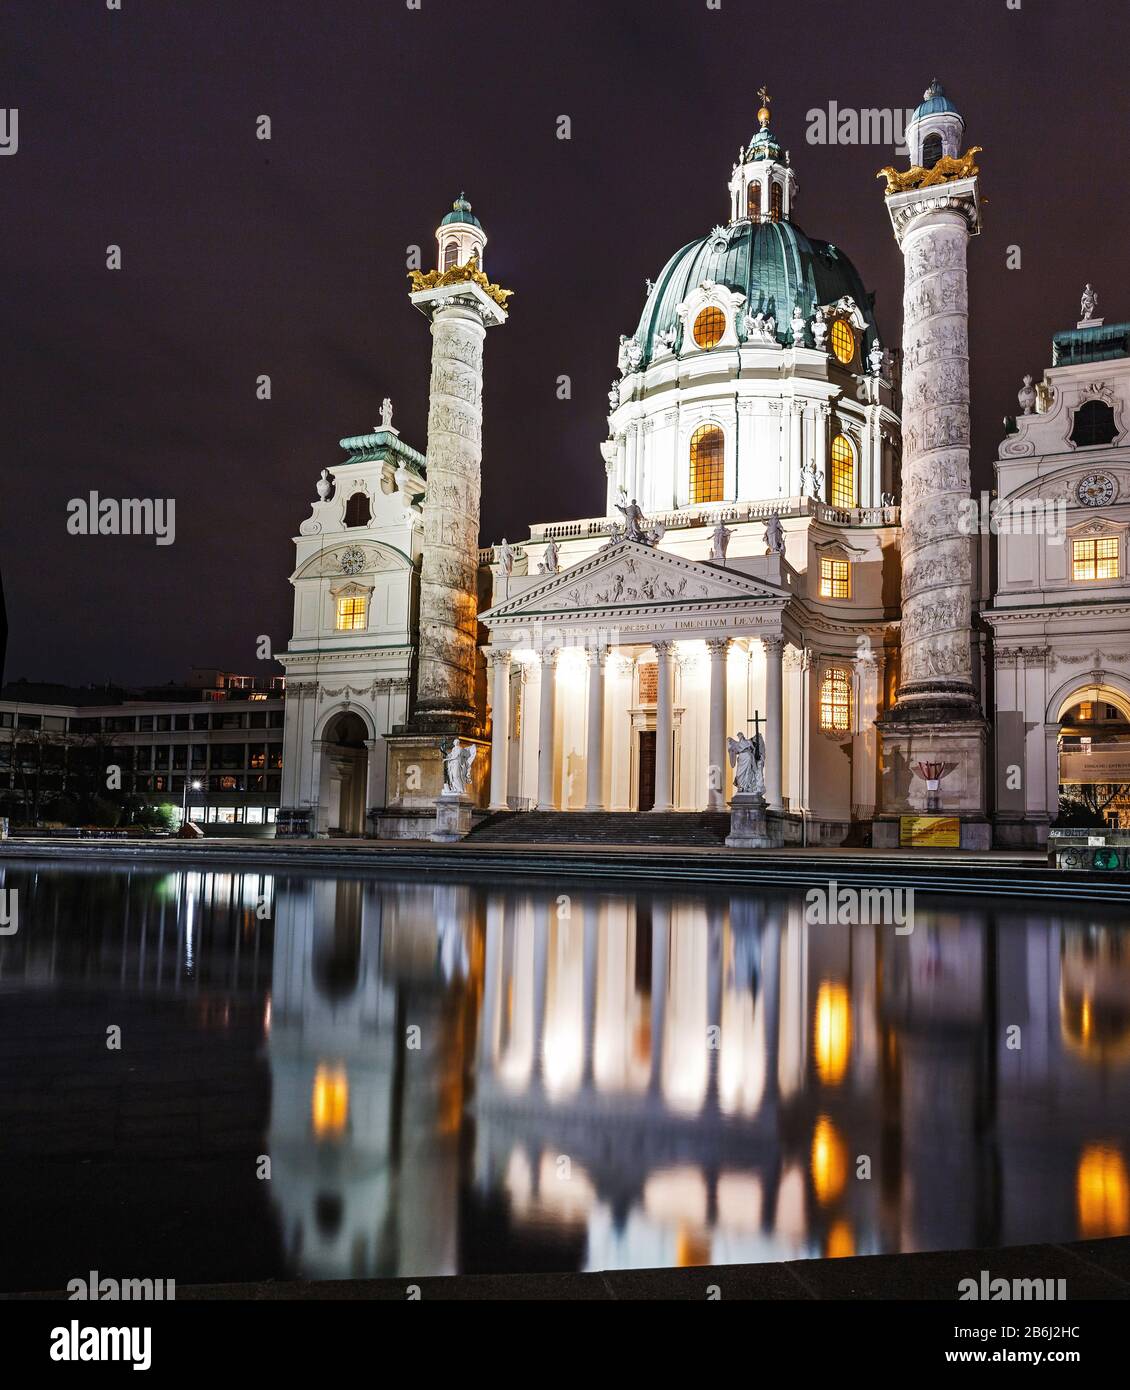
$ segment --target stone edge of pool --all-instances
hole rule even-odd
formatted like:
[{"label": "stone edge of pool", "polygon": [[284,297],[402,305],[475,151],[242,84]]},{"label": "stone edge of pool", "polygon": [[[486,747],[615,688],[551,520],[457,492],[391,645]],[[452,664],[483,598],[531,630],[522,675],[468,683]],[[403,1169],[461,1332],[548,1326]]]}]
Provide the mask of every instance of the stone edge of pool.
[{"label": "stone edge of pool", "polygon": [[832,878],[846,885],[907,886],[934,893],[1028,898],[1069,891],[1075,901],[1130,903],[1130,874],[1120,871],[1104,874],[1048,868],[1044,855],[1021,851],[856,850],[836,848],[742,851],[701,847],[566,845],[431,845],[426,842],[225,840],[181,842],[89,841],[23,837],[0,842],[0,863],[24,859],[171,866],[188,862],[230,867],[267,867],[396,875],[427,874],[507,876],[516,880],[563,877],[625,883],[640,881],[665,886],[800,887]]},{"label": "stone edge of pool", "polygon": [[[691,1300],[904,1300],[958,1301],[960,1281],[967,1278],[1022,1280],[1065,1279],[1067,1301],[1130,1300],[1130,1236],[1069,1243],[805,1260],[778,1263],[571,1273],[488,1274],[327,1281],[277,1281],[177,1286],[176,1301],[411,1300],[548,1300],[552,1301]],[[0,1294],[0,1301],[63,1299],[61,1291]]]}]

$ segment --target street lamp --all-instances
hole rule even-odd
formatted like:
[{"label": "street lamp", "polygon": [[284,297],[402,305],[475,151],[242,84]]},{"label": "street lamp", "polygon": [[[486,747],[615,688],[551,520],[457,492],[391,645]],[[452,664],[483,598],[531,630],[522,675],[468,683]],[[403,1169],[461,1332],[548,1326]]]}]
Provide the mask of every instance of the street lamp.
[{"label": "street lamp", "polygon": [[186,777],[183,789],[182,802],[182,826],[187,820],[187,796],[190,784],[193,791],[199,791],[202,785],[199,780],[195,780],[190,783]]}]

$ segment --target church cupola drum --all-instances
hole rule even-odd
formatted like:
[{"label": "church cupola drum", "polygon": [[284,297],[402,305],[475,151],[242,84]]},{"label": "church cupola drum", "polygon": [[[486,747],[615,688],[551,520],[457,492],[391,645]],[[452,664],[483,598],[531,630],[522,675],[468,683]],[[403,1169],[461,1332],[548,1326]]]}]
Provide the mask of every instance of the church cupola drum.
[{"label": "church cupola drum", "polygon": [[481,266],[487,236],[462,194],[436,230],[438,268],[429,272],[411,271],[410,301],[431,320],[432,348],[427,450],[427,486],[423,507],[423,541],[419,613],[420,641],[416,697],[411,723],[416,730],[455,734],[470,731],[477,722],[474,694],[477,653],[477,585],[482,447],[483,344],[487,327],[505,323],[510,292],[489,281]]}]

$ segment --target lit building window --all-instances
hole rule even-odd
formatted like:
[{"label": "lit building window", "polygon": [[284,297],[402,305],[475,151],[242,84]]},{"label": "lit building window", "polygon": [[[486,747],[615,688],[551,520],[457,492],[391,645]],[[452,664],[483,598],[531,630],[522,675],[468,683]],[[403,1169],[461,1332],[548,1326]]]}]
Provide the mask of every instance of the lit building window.
[{"label": "lit building window", "polygon": [[760,184],[755,180],[750,183],[747,190],[747,215],[754,221],[760,221],[761,205],[761,199]]},{"label": "lit building window", "polygon": [[844,508],[855,507],[855,483],[854,454],[851,444],[843,434],[837,434],[831,444],[831,478],[830,501],[833,506]]},{"label": "lit building window", "polygon": [[1119,578],[1119,543],[1117,537],[1074,540],[1072,545],[1073,581],[1080,582]]},{"label": "lit building window", "polygon": [[833,351],[837,359],[844,365],[849,365],[855,357],[856,343],[854,331],[844,319],[835,319],[832,325],[831,342]]},{"label": "lit building window", "polygon": [[336,613],[336,630],[341,631],[363,630],[366,626],[367,599],[362,596],[344,596],[338,598]]},{"label": "lit building window", "polygon": [[724,436],[721,428],[714,425],[702,425],[695,430],[690,440],[690,473],[689,494],[691,503],[716,502],[722,500],[724,483]]},{"label": "lit building window", "polygon": [[700,311],[695,320],[693,328],[694,341],[701,348],[708,349],[714,347],[721,339],[725,330],[725,317],[721,309],[711,306]]},{"label": "lit building window", "polygon": [[820,695],[820,726],[822,731],[840,733],[849,732],[851,724],[851,677],[847,670],[840,668],[828,668],[822,677]]},{"label": "lit building window", "polygon": [[452,268],[457,264],[458,250],[458,244],[457,240],[453,238],[446,243],[443,260],[443,270],[446,271]]},{"label": "lit building window", "polygon": [[1092,702],[1081,702],[1077,708],[1077,717],[1079,721],[1087,722],[1093,720],[1093,707]]},{"label": "lit building window", "polygon": [[848,561],[838,559],[822,557],[820,561],[820,581],[819,592],[821,597],[839,599],[850,598],[850,570]]},{"label": "lit building window", "polygon": [[782,189],[779,183],[775,182],[771,185],[770,194],[770,222],[777,222],[780,220],[782,211]]}]

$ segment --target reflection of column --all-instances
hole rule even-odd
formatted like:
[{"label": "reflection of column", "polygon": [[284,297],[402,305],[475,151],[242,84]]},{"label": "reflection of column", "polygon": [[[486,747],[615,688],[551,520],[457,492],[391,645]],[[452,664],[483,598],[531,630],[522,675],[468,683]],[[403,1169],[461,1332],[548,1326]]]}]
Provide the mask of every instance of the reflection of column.
[{"label": "reflection of column", "polygon": [[497,1034],[497,1019],[501,970],[501,954],[504,934],[506,901],[501,893],[491,893],[487,900],[484,979],[479,1028],[479,1067],[488,1073],[493,1067]]},{"label": "reflection of column", "polygon": [[558,652],[553,649],[545,649],[541,657],[541,680],[539,718],[538,783],[537,808],[541,810],[554,810],[554,769],[555,753],[554,742],[556,667]]},{"label": "reflection of column", "polygon": [[548,902],[543,913],[539,913],[534,927],[532,1053],[531,1080],[540,1086],[544,1073],[544,1041],[547,987],[549,916],[552,910],[552,903]]},{"label": "reflection of column", "polygon": [[608,649],[602,646],[587,653],[588,667],[587,749],[586,754],[586,811],[599,811],[604,809],[602,792],[603,772],[604,676]]},{"label": "reflection of column", "polygon": [[707,641],[710,660],[708,782],[707,806],[709,810],[723,810],[725,805],[725,747],[727,704],[727,658],[729,639]]},{"label": "reflection of column", "polygon": [[583,1018],[583,1060],[581,1084],[583,1088],[591,1087],[593,1080],[599,934],[600,930],[599,906],[595,903],[588,909],[582,907],[584,939]]},{"label": "reflection of column", "polygon": [[766,755],[765,766],[766,800],[768,809],[782,809],[783,684],[783,639],[779,637],[765,637],[761,639],[766,661]]},{"label": "reflection of column", "polygon": [[655,902],[652,907],[652,969],[650,1011],[650,1045],[651,1049],[649,1087],[653,1094],[661,1091],[663,1051],[669,981],[669,906]]},{"label": "reflection of column", "polygon": [[491,719],[492,723],[490,801],[489,810],[505,810],[508,806],[507,795],[508,777],[510,652],[490,652],[489,659],[493,678]]},{"label": "reflection of column", "polygon": [[721,1034],[721,1017],[723,974],[723,924],[720,906],[712,905],[709,910],[709,918],[707,930],[707,1028],[715,1030],[708,1055],[708,1077],[705,1107],[717,1109],[718,1104],[719,1061],[722,1043]]},{"label": "reflection of column", "polygon": [[779,1089],[780,967],[779,961],[782,926],[782,915],[779,909],[773,908],[767,913],[762,940],[762,978],[761,982],[765,1045],[765,1082],[764,1095],[767,1103],[775,1103],[778,1097]]},{"label": "reflection of column", "polygon": [[672,697],[671,662],[671,642],[659,642],[654,644],[657,655],[656,748],[655,757],[655,790],[652,811],[669,811],[671,807]]}]

